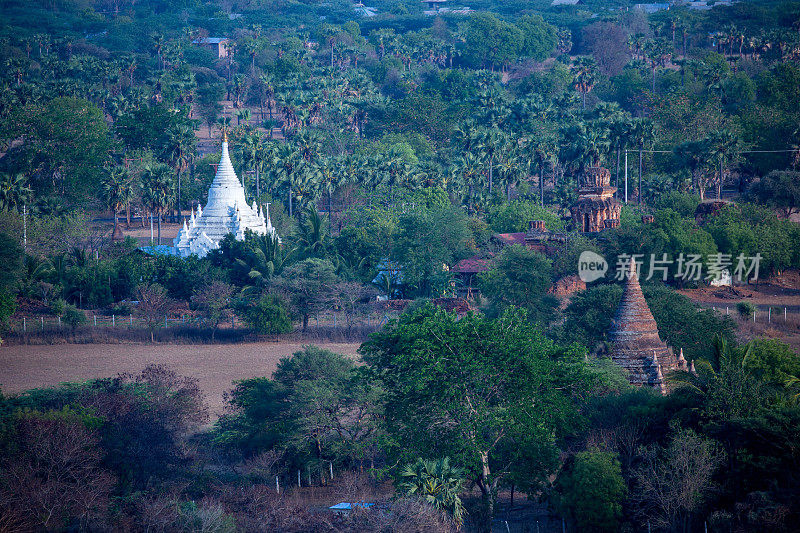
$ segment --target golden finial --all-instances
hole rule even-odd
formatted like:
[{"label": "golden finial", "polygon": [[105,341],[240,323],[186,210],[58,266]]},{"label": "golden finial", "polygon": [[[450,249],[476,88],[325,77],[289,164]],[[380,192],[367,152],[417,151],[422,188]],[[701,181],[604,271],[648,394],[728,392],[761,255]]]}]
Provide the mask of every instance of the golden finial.
[{"label": "golden finial", "polygon": [[227,135],[227,131],[225,130],[223,130],[223,142],[226,143],[228,142]]}]

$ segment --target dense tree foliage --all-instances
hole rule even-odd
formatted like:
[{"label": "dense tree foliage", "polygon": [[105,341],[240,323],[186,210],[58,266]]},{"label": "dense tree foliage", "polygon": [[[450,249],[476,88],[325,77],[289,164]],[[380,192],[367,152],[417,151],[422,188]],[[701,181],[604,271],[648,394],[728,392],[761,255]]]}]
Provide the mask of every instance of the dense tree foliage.
[{"label": "dense tree foliage", "polygon": [[[686,281],[674,267],[660,271],[648,258],[698,256],[702,262],[761,254],[759,278],[744,279],[741,286],[800,268],[798,173],[800,146],[798,1],[715,3],[702,10],[686,5],[640,9],[629,1],[583,0],[580,5],[482,0],[461,2],[473,11],[429,9],[417,0],[350,2],[7,1],[0,9],[0,332],[19,343],[19,319],[33,312],[64,323],[63,338],[86,332],[87,315],[136,318],[154,335],[169,320],[216,342],[231,320],[245,337],[319,334],[327,314],[346,335],[378,331],[362,348],[363,363],[311,346],[280,362],[276,373],[236,382],[226,399],[229,408],[210,430],[197,384],[157,366],[129,375],[0,397],[0,530],[151,530],[444,531],[487,523],[499,490],[510,489],[547,502],[570,526],[584,530],[752,530],[790,530],[798,521],[798,358],[787,344],[758,338],[734,319],[700,308],[675,289],[708,288],[709,277]],[[663,339],[695,364],[696,372],[667,376],[670,396],[629,388],[621,372],[604,357],[606,335],[622,292],[612,272],[633,254],[642,254],[642,287]],[[267,208],[279,235],[227,237],[205,258],[163,255],[165,248],[142,248],[148,222],[156,245],[206,200],[224,134],[248,202]],[[353,502],[367,498],[342,471],[393,478],[404,496],[377,510],[332,519],[281,499],[271,486],[337,483]],[[579,235],[570,215],[589,168],[606,166],[623,207],[619,227]],[[589,249],[607,258],[611,272],[585,290],[575,276],[579,256]],[[474,482],[482,492],[485,512],[460,507],[463,482]],[[463,310],[468,302],[473,312],[460,317],[424,303],[428,299]],[[549,235],[526,237],[533,221],[543,221]],[[745,319],[759,308],[740,303]],[[220,49],[204,38],[226,38]]]}]

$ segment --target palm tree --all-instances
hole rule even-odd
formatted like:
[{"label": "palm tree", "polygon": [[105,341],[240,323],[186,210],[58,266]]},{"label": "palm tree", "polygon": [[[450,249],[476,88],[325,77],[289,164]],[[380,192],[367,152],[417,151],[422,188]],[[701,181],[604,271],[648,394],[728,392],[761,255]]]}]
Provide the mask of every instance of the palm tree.
[{"label": "palm tree", "polygon": [[535,140],[527,140],[523,147],[527,153],[530,165],[530,170],[537,173],[538,179],[540,201],[540,205],[544,206],[544,197],[545,167],[548,166],[553,170],[558,149],[557,141],[553,136],[539,138]]},{"label": "palm tree", "polygon": [[27,183],[27,177],[21,173],[11,174],[13,173],[2,173],[0,176],[0,210],[9,210],[14,209],[19,210],[30,202],[32,198],[33,192]]},{"label": "palm tree", "polygon": [[260,175],[266,161],[270,154],[265,148],[263,135],[260,131],[256,130],[243,135],[237,146],[240,152],[242,164],[247,168],[255,172],[255,177],[256,181],[255,186],[256,192],[255,197],[260,198]]},{"label": "palm tree", "polygon": [[619,183],[620,159],[621,153],[626,147],[630,138],[633,124],[629,116],[623,116],[613,119],[609,125],[609,140],[611,147],[615,150],[616,156],[615,181],[615,187],[618,187]]},{"label": "palm tree", "polygon": [[718,161],[719,165],[719,170],[717,184],[717,200],[721,199],[721,193],[722,185],[726,163],[735,158],[740,146],[740,141],[737,135],[729,129],[724,129],[713,133],[709,136],[708,143],[711,157],[715,157]]},{"label": "palm tree", "polygon": [[410,168],[408,163],[405,158],[405,154],[401,152],[393,146],[383,155],[379,158],[379,176],[382,180],[389,188],[390,199],[393,204],[394,201],[394,187],[405,183],[410,172]]},{"label": "palm tree", "polygon": [[673,152],[679,164],[688,168],[691,175],[693,189],[699,194],[701,201],[705,199],[706,182],[703,178],[703,173],[709,161],[709,148],[706,138],[698,141],[688,141],[677,146]]},{"label": "palm tree", "polygon": [[246,124],[248,124],[251,118],[252,113],[251,113],[250,109],[244,108],[246,109],[236,110],[237,125],[238,127],[243,119]]},{"label": "palm tree", "polygon": [[468,191],[467,195],[468,199],[468,210],[470,214],[474,214],[474,207],[473,203],[474,199],[475,185],[479,184],[482,176],[480,160],[472,152],[468,152],[456,161],[455,166],[455,170],[462,184],[467,187]]},{"label": "palm tree", "polygon": [[463,487],[465,474],[463,470],[450,464],[449,458],[433,460],[418,459],[415,463],[409,464],[400,472],[399,488],[406,494],[422,498],[428,503],[438,509],[446,511],[451,514],[458,527],[462,526],[465,510],[459,495]]},{"label": "palm tree", "polygon": [[662,38],[647,40],[644,48],[647,58],[651,61],[652,77],[652,91],[655,92],[656,71],[658,67],[664,67],[671,56],[672,50],[668,41]]},{"label": "palm tree", "polygon": [[323,220],[314,206],[310,205],[305,209],[304,223],[300,225],[298,239],[299,243],[303,246],[305,257],[325,258],[327,254],[328,242],[328,229],[325,225]]},{"label": "palm tree", "polygon": [[655,138],[655,133],[652,121],[648,119],[638,118],[633,120],[631,131],[631,137],[638,149],[639,154],[638,171],[638,183],[637,204],[641,205],[642,195],[642,168],[644,147],[649,143],[653,142]]},{"label": "palm tree", "polygon": [[519,146],[513,143],[507,143],[503,150],[498,153],[498,160],[497,165],[498,179],[504,186],[507,200],[511,201],[511,188],[519,185],[524,175],[522,164],[522,159]]},{"label": "palm tree", "polygon": [[162,53],[164,48],[164,36],[158,33],[151,34],[151,47],[152,51],[156,53],[158,60],[159,68],[163,69]]},{"label": "palm tree", "polygon": [[185,123],[181,123],[172,126],[167,132],[167,146],[165,148],[168,160],[170,161],[177,176],[177,208],[179,215],[181,211],[181,185],[183,172],[187,170],[194,155],[194,152],[197,141],[194,131],[191,125]]},{"label": "palm tree", "polygon": [[275,174],[275,181],[286,187],[287,191],[287,203],[289,215],[291,218],[294,214],[293,205],[293,189],[296,181],[299,168],[304,161],[298,152],[292,146],[287,143],[282,143],[276,150],[273,156],[273,167]]},{"label": "palm tree", "polygon": [[112,234],[114,237],[118,224],[118,212],[126,206],[131,200],[133,196],[133,187],[130,178],[126,169],[122,167],[114,167],[105,177],[101,184],[101,194],[104,204],[113,212],[114,224]]},{"label": "palm tree", "polygon": [[582,108],[585,109],[586,105],[586,96],[593,88],[597,81],[597,63],[592,57],[578,57],[572,65],[573,75],[573,81],[575,88],[582,96]]},{"label": "palm tree", "polygon": [[[250,251],[244,259],[236,258],[237,265],[244,270],[252,283],[251,289],[259,289],[268,286],[274,276],[279,275],[292,259],[295,253],[295,249],[289,249],[281,244],[276,234],[250,235],[246,239]],[[244,290],[249,292],[248,288]]]},{"label": "palm tree", "polygon": [[459,124],[454,131],[453,135],[453,139],[456,145],[461,148],[462,152],[466,154],[472,151],[479,143],[481,131],[476,125],[474,120],[469,119]]},{"label": "palm tree", "polygon": [[158,237],[157,244],[161,245],[161,217],[169,208],[173,203],[175,199],[172,171],[167,165],[159,164],[148,165],[143,168],[142,179],[143,200],[152,214],[157,215],[158,229]]},{"label": "palm tree", "polygon": [[326,193],[328,202],[328,211],[329,227],[332,227],[332,193],[345,182],[346,175],[341,170],[341,166],[344,158],[338,157],[336,158],[323,160],[319,166],[320,178],[320,183],[322,190]]},{"label": "palm tree", "polygon": [[250,56],[251,62],[251,76],[255,76],[255,58],[258,53],[262,47],[262,41],[257,38],[252,38],[245,40],[242,46],[244,51]]},{"label": "palm tree", "polygon": [[493,175],[495,158],[498,153],[503,150],[508,141],[506,136],[503,131],[495,127],[481,129],[476,146],[475,147],[481,155],[482,160],[488,163],[488,191],[490,198],[493,191]]},{"label": "palm tree", "polygon": [[583,172],[588,168],[601,166],[602,161],[609,149],[610,145],[608,137],[608,130],[597,123],[591,123],[586,125],[581,125],[575,132],[571,141],[571,151],[574,155],[575,159],[575,163],[579,166],[580,171]]}]

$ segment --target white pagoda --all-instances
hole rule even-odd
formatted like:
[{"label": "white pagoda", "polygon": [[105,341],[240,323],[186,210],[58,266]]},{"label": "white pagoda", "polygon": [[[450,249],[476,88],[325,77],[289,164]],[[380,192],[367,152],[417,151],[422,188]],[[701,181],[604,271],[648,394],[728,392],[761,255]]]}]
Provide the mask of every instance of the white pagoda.
[{"label": "white pagoda", "polygon": [[237,240],[243,240],[247,229],[259,235],[269,234],[278,237],[269,217],[268,203],[264,212],[254,201],[251,206],[247,205],[244,188],[236,175],[229,156],[227,137],[225,136],[222,143],[222,153],[215,177],[210,187],[206,207],[198,206],[197,211],[192,210],[188,224],[185,219],[182,228],[173,242],[176,256],[186,257],[193,254],[202,257],[210,251],[219,247],[219,243],[227,234],[233,234]]}]

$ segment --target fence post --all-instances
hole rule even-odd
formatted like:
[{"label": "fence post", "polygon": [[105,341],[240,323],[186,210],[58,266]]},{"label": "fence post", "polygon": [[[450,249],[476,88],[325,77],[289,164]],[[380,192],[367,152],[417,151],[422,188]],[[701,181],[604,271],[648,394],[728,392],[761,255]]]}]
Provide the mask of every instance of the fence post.
[{"label": "fence post", "polygon": [[112,314],[112,327],[115,327],[115,316],[116,315]]},{"label": "fence post", "polygon": [[280,493],[279,483],[279,479],[277,475],[276,474],[275,479],[276,493]]},{"label": "fence post", "polygon": [[785,307],[784,310],[784,322],[788,321],[787,320],[787,307]]},{"label": "fence post", "polygon": [[729,308],[730,307],[726,306],[726,315],[729,315]]},{"label": "fence post", "polygon": [[40,316],[41,326],[41,330],[44,331],[44,325],[43,316]]},{"label": "fence post", "polygon": [[25,333],[27,332],[26,319],[27,318],[23,317],[23,332]]},{"label": "fence post", "polygon": [[771,305],[768,309],[768,323],[771,323]]},{"label": "fence post", "polygon": [[333,461],[329,462],[330,472],[330,476],[331,482],[333,479],[333,471],[332,462]]},{"label": "fence post", "polygon": [[60,330],[62,326],[61,321],[61,317],[59,314],[58,319],[58,326]]},{"label": "fence post", "polygon": [[132,314],[130,314],[129,319],[130,323],[130,327],[134,326],[133,325],[132,320]]},{"label": "fence post", "polygon": [[298,469],[297,473],[298,487],[299,488],[301,488],[301,471]]},{"label": "fence post", "polygon": [[753,321],[755,324],[756,320],[756,314],[757,310],[754,310],[753,315]]},{"label": "fence post", "polygon": [[94,328],[95,327],[97,326],[97,319],[96,315],[93,315]]}]

